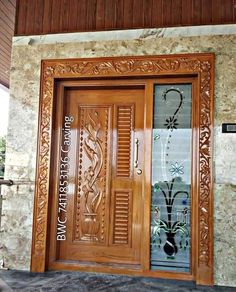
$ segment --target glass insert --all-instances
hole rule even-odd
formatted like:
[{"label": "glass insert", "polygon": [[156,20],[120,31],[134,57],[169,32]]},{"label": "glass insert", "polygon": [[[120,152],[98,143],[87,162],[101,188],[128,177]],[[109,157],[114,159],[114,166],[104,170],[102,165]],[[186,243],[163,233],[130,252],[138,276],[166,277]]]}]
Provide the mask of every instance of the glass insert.
[{"label": "glass insert", "polygon": [[166,85],[155,85],[153,131],[152,170],[152,195],[151,218],[151,269],[181,272],[190,272],[190,231],[191,201],[191,168],[192,130],[191,126],[192,98],[192,88],[191,84],[170,84]]}]

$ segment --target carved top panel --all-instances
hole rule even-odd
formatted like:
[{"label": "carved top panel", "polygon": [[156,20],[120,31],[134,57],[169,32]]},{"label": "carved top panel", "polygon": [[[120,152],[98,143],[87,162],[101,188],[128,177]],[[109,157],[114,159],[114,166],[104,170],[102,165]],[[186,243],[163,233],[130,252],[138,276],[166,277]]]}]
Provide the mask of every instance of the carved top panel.
[{"label": "carved top panel", "polygon": [[144,57],[134,57],[118,58],[106,60],[106,58],[100,59],[81,59],[81,61],[70,59],[72,60],[50,61],[46,61],[44,71],[44,78],[51,77],[57,78],[60,77],[70,77],[74,75],[81,76],[93,76],[136,75],[147,75],[158,74],[162,72],[172,72],[179,73],[207,71],[210,67],[209,57],[212,58],[212,54],[199,54],[199,57],[189,57],[177,56],[174,58],[170,56]]}]

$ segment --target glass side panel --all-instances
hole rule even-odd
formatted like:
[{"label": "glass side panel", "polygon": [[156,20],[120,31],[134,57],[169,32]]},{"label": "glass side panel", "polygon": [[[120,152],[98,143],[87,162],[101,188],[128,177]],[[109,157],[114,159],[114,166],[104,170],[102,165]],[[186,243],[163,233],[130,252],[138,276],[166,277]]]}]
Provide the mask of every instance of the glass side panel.
[{"label": "glass side panel", "polygon": [[181,272],[190,272],[190,231],[191,201],[191,166],[192,132],[191,123],[192,101],[191,84],[169,84],[167,85],[155,85],[154,108],[153,133],[152,172],[152,195],[151,218],[151,269]]}]

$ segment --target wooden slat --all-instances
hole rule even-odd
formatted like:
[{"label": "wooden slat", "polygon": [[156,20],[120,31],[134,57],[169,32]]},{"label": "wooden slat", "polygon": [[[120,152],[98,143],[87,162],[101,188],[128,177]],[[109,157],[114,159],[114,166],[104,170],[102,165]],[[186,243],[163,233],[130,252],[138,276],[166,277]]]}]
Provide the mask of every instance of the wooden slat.
[{"label": "wooden slat", "polygon": [[182,11],[181,15],[182,17],[182,21],[181,21],[183,25],[190,25],[192,24],[193,12],[193,4],[192,0],[182,0]]},{"label": "wooden slat", "polygon": [[212,4],[213,9],[211,10],[213,10],[212,13],[212,17],[213,23],[216,23],[217,24],[221,22],[221,0],[214,0]]},{"label": "wooden slat", "polygon": [[163,15],[163,25],[166,26],[170,26],[172,23],[172,0],[164,0],[163,3],[163,7],[162,5],[163,9],[162,11]]},{"label": "wooden slat", "polygon": [[79,1],[78,12],[77,25],[78,31],[86,31],[87,29],[86,21],[87,9],[87,4],[86,6],[87,1],[85,0],[81,0]]},{"label": "wooden slat", "polygon": [[51,29],[51,25],[52,11],[52,1],[49,1],[45,0],[44,2],[43,19],[43,27],[42,29],[43,33],[50,33]]},{"label": "wooden slat", "polygon": [[8,56],[2,51],[0,51],[0,55],[1,61],[0,59],[1,65],[1,69],[8,70],[10,69],[10,60],[9,56]]},{"label": "wooden slat", "polygon": [[0,79],[3,80],[4,80],[4,85],[9,82],[9,75],[8,71],[4,70],[5,69],[0,69]]},{"label": "wooden slat", "polygon": [[69,22],[69,4],[70,4],[68,0],[61,0],[61,6],[60,23],[60,31],[63,32],[68,32]]},{"label": "wooden slat", "polygon": [[41,31],[42,33],[43,27],[43,20],[44,6],[44,2],[46,1],[40,0],[35,0],[35,15],[34,13],[35,20],[33,24],[34,24],[34,34],[40,34]]},{"label": "wooden slat", "polygon": [[[14,32],[15,24],[14,26],[15,20],[15,8],[16,4],[14,0],[8,1],[4,0],[0,0],[0,83],[8,87],[9,85],[10,65],[11,57],[12,43],[12,39]],[[24,8],[24,3],[27,4],[24,0],[22,1],[23,5],[22,7]],[[22,27],[25,31],[25,28],[23,24]],[[22,15],[24,14],[25,16],[25,10]],[[19,12],[23,12],[21,9]],[[24,21],[23,19],[22,23],[22,25]]]},{"label": "wooden slat", "polygon": [[35,0],[33,1],[27,1],[27,15],[26,30],[30,35],[33,34],[34,34],[34,30],[35,16],[35,4],[36,4]]},{"label": "wooden slat", "polygon": [[15,34],[18,35],[27,35],[26,28],[26,19],[27,5],[27,1],[29,0],[17,0],[17,4],[16,18],[17,22],[15,28]]},{"label": "wooden slat", "polygon": [[114,205],[114,215],[113,236],[113,244],[121,245],[125,245],[129,244],[130,238],[130,214],[131,196],[130,192],[125,191],[121,192],[115,191],[114,198],[115,196]]},{"label": "wooden slat", "polygon": [[51,19],[51,25],[50,33],[55,33],[60,31],[60,26],[61,2],[63,0],[51,0],[52,2]]},{"label": "wooden slat", "polygon": [[234,19],[234,1],[232,0],[221,0],[221,21],[224,23],[229,23],[233,21]]},{"label": "wooden slat", "polygon": [[111,29],[115,28],[116,20],[116,14],[115,5],[115,1],[107,0],[105,0],[105,26],[107,29]]},{"label": "wooden slat", "polygon": [[116,14],[116,28],[121,29],[124,27],[124,4],[125,0],[116,0],[115,4]]},{"label": "wooden slat", "polygon": [[[8,79],[10,78],[6,78],[0,77],[0,84],[4,85],[5,87],[9,87],[9,83]],[[0,76],[3,76],[3,74],[0,70]]]},{"label": "wooden slat", "polygon": [[6,40],[7,38],[9,42],[11,42],[13,33],[14,33],[14,30],[9,28],[5,21],[0,17],[0,27],[4,27],[4,29],[5,30],[1,31],[1,36],[5,36]]},{"label": "wooden slat", "polygon": [[143,1],[145,0],[135,0],[133,4],[133,12],[134,10],[133,17],[133,28],[142,28],[144,25],[144,20]]},{"label": "wooden slat", "polygon": [[197,25],[201,24],[202,10],[202,0],[193,0],[193,24]]},{"label": "wooden slat", "polygon": [[5,46],[1,46],[0,49],[0,54],[5,56],[6,58],[6,62],[8,63],[11,57],[11,48],[8,48],[10,49],[3,47]]},{"label": "wooden slat", "polygon": [[212,22],[212,0],[207,0],[209,1],[202,1],[202,12],[201,23],[204,24],[211,24]]},{"label": "wooden slat", "polygon": [[134,0],[125,0],[124,3],[124,28],[132,28],[133,22],[133,12],[134,14],[133,5],[133,1],[136,1]]},{"label": "wooden slat", "polygon": [[3,80],[4,83],[1,82],[1,84],[5,85],[7,88],[8,86],[6,86],[6,84],[9,83],[9,73],[6,73],[8,72],[3,69],[0,69],[0,80]]},{"label": "wooden slat", "polygon": [[145,0],[143,3],[143,14],[144,12],[143,23],[144,27],[151,27],[152,25],[152,0]]},{"label": "wooden slat", "polygon": [[[16,0],[8,0],[9,3],[15,8],[16,8]],[[15,10],[12,12],[15,13]]]},{"label": "wooden slat", "polygon": [[0,20],[1,18],[5,23],[4,29],[6,27],[12,31],[14,31],[14,23],[12,22],[11,21],[8,16],[8,15],[2,12],[1,12],[0,16]]},{"label": "wooden slat", "polygon": [[14,13],[14,8],[11,6],[8,5],[10,4],[6,1],[0,1],[0,7],[1,15],[5,15],[7,17],[9,25],[14,27],[15,20]]},{"label": "wooden slat", "polygon": [[1,77],[0,78],[0,83],[5,86],[8,87],[9,87],[9,74],[5,72],[2,72],[0,69],[0,76],[3,76]]},{"label": "wooden slat", "polygon": [[88,0],[87,5],[88,5],[87,12],[87,16],[86,20],[87,24],[87,30],[92,31],[96,29],[96,0]]},{"label": "wooden slat", "polygon": [[116,172],[117,177],[130,177],[131,173],[130,174],[131,152],[131,137],[133,129],[133,110],[132,106],[119,106],[117,110],[117,162],[116,160],[117,170],[116,168],[117,174]]},{"label": "wooden slat", "polygon": [[166,1],[164,0],[153,0],[152,5],[152,27],[162,27],[163,25],[163,1]]},{"label": "wooden slat", "polygon": [[236,0],[234,0],[233,7],[234,17],[233,22],[236,23]]},{"label": "wooden slat", "polygon": [[69,17],[68,26],[71,30],[72,31],[76,31],[77,29],[78,10],[78,6],[79,6],[78,0],[71,0],[71,5],[69,7]]},{"label": "wooden slat", "polygon": [[182,0],[172,0],[172,25],[179,25],[177,24],[181,23],[182,19]]},{"label": "wooden slat", "polygon": [[96,30],[103,30],[103,29],[105,26],[105,1],[103,0],[97,0],[96,15]]},{"label": "wooden slat", "polygon": [[[5,43],[10,47],[12,46],[12,38],[13,32],[9,33],[5,30],[4,33],[0,33],[0,40]],[[0,21],[0,27],[2,24],[1,19]],[[5,45],[3,44],[1,43],[1,45]]]},{"label": "wooden slat", "polygon": [[[1,62],[1,66],[2,74],[3,72],[5,76],[3,76],[7,79],[9,77],[10,65],[9,63],[8,66],[4,65],[6,64],[2,62],[6,62],[4,60]],[[0,55],[1,57],[1,53]]]}]

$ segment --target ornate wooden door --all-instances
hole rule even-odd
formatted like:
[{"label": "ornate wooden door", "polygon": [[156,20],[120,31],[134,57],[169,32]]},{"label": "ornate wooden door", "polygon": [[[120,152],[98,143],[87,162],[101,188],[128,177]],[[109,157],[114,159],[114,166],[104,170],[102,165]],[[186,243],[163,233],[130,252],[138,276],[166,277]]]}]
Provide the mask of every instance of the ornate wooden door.
[{"label": "ornate wooden door", "polygon": [[52,159],[51,180],[52,208],[50,234],[50,244],[48,268],[52,269],[65,268],[68,263],[88,262],[134,265],[140,265],[142,214],[142,185],[143,149],[144,89],[132,87],[121,88],[109,86],[101,88],[97,87],[90,88],[86,87],[82,88],[68,87],[59,94],[55,112]]}]

